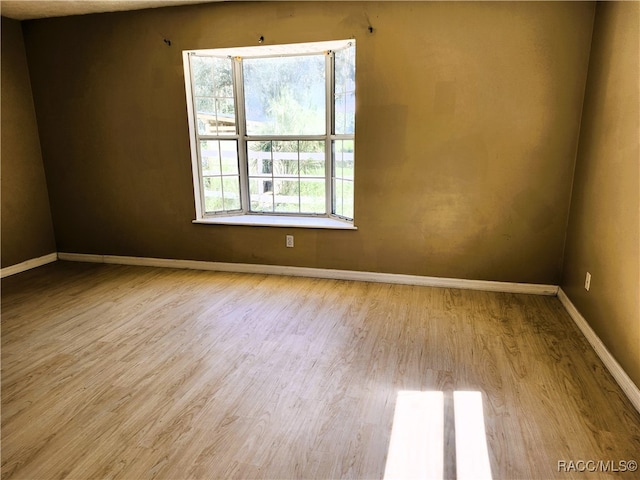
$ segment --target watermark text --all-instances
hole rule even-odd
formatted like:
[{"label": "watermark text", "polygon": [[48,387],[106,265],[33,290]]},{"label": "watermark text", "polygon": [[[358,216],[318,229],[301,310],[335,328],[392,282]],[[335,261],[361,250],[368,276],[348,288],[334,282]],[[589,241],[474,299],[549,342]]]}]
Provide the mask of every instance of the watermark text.
[{"label": "watermark text", "polygon": [[638,468],[638,463],[634,460],[558,460],[557,471],[566,473],[571,472],[609,472],[614,473],[618,472],[622,473],[627,472],[635,472]]}]

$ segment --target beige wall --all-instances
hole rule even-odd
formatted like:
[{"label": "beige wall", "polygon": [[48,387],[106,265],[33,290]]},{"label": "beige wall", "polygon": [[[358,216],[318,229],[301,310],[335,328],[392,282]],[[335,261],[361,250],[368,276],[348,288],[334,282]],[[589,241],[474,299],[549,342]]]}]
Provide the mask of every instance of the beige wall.
[{"label": "beige wall", "polygon": [[[569,222],[562,288],[635,383],[640,386],[640,206],[639,190],[640,168],[640,89],[639,50],[640,2],[604,2],[598,4],[594,29],[592,49]],[[583,288],[586,271],[593,274],[589,293]]]},{"label": "beige wall", "polygon": [[[497,2],[247,3],[238,2],[26,22],[25,34],[59,251],[304,266],[465,278],[555,284],[560,281],[564,240],[595,6],[587,3]],[[193,225],[194,211],[181,50],[254,45],[262,34],[268,44],[357,38],[356,231],[341,231]],[[296,248],[285,249],[286,233],[296,234]]]},{"label": "beige wall", "polygon": [[56,251],[46,183],[38,135],[38,131],[30,84],[21,26],[19,22],[2,17],[1,60],[1,218],[1,266],[6,267]]}]

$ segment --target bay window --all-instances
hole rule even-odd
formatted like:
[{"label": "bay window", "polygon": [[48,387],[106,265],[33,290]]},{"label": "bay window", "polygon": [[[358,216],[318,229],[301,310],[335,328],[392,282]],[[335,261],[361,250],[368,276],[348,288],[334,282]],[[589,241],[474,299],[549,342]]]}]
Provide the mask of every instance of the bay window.
[{"label": "bay window", "polygon": [[354,216],[355,64],[355,40],[314,43],[188,51],[184,52],[185,73],[197,221],[235,219],[241,216],[261,216],[269,218],[255,224],[283,224],[279,217],[287,217],[289,224],[296,225],[295,219],[305,217],[303,225],[339,225],[339,223],[313,222],[309,218],[326,218],[352,225]]}]

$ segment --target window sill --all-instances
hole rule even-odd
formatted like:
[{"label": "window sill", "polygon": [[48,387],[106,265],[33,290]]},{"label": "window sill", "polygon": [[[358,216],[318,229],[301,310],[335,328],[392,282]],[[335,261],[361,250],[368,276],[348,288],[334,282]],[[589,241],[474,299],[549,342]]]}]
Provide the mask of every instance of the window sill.
[{"label": "window sill", "polygon": [[266,215],[238,215],[236,216],[231,216],[209,217],[195,220],[191,223],[198,224],[233,225],[248,226],[282,227],[299,228],[334,229],[343,230],[358,230],[353,224],[338,219],[323,217],[304,217],[288,216]]}]

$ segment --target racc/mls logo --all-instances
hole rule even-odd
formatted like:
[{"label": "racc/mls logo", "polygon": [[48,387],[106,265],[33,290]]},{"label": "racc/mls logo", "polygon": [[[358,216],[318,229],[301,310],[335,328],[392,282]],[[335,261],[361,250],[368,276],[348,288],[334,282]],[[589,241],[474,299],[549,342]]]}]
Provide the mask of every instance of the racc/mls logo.
[{"label": "racc/mls logo", "polygon": [[558,460],[558,472],[568,473],[571,472],[610,472],[614,473],[623,472],[633,472],[637,470],[638,466],[637,461],[633,460],[620,460],[616,461],[612,460],[579,460],[575,461],[571,460]]}]

